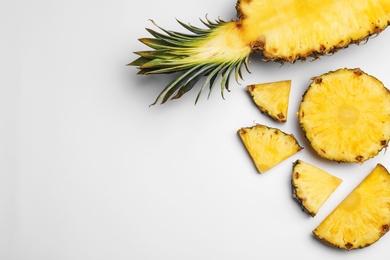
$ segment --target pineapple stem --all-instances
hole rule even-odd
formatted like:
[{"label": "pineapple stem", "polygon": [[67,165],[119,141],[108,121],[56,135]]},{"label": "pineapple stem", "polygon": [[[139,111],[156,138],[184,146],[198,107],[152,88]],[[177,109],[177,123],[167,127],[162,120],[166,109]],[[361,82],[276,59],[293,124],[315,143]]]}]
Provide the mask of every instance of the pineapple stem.
[{"label": "pineapple stem", "polygon": [[144,44],[153,49],[152,50],[135,52],[140,57],[127,65],[132,66],[139,66],[139,75],[163,74],[180,72],[181,74],[166,86],[151,105],[154,105],[161,101],[161,105],[170,99],[177,99],[189,91],[206,75],[206,78],[201,86],[195,101],[197,103],[204,89],[209,86],[209,98],[217,80],[221,78],[221,94],[224,98],[224,90],[229,91],[230,74],[235,70],[235,80],[243,79],[241,68],[243,64],[248,72],[248,58],[251,51],[251,47],[241,40],[240,29],[235,21],[226,22],[221,20],[211,21],[206,18],[206,21],[200,20],[206,27],[205,29],[196,27],[177,20],[180,25],[190,32],[189,34],[172,31],[164,29],[159,26],[153,21],[150,21],[163,33],[150,29],[145,29],[155,38],[144,38],[138,39]]}]

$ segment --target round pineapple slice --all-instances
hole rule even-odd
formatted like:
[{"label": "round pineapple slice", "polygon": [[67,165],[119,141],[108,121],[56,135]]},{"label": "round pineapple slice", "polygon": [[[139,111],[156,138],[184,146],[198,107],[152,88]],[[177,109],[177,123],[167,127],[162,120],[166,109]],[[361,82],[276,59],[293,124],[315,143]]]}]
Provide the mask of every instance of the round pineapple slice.
[{"label": "round pineapple slice", "polygon": [[378,79],[365,73],[359,69],[348,69],[344,68],[314,78],[311,84],[304,95],[300,105],[298,115],[301,126],[307,138],[315,151],[321,156],[328,159],[340,162],[354,162],[361,163],[375,156],[385,147],[387,147],[390,137],[390,92]]},{"label": "round pineapple slice", "polygon": [[325,243],[332,246],[348,250],[366,247],[376,242],[385,234],[389,231],[390,225],[390,175],[386,168],[381,164],[377,164],[375,168],[320,224],[313,232],[315,236]]}]

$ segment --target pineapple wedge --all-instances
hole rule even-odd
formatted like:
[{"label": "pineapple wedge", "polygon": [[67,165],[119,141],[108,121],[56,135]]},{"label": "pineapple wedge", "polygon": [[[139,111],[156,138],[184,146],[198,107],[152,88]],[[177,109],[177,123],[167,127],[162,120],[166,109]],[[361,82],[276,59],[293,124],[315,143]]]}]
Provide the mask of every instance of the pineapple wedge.
[{"label": "pineapple wedge", "polygon": [[378,163],[374,170],[345,198],[320,224],[313,232],[316,237],[327,244],[339,248],[349,250],[366,247],[376,242],[385,234],[389,231],[390,223],[390,175],[386,168]]},{"label": "pineapple wedge", "polygon": [[273,119],[279,122],[286,122],[287,118],[289,99],[290,92],[291,86],[291,80],[286,80],[282,81],[274,82],[259,84],[248,85],[246,89],[256,105],[260,110],[260,111],[269,116]]},{"label": "pineapple wedge", "polygon": [[354,162],[361,163],[377,155],[383,148],[387,147],[390,137],[390,91],[377,79],[365,73],[359,69],[340,69],[315,78],[303,96],[299,109],[298,115],[300,123],[307,138],[315,151],[321,156],[328,159],[340,162]]},{"label": "pineapple wedge", "polygon": [[276,128],[272,128],[264,125],[257,124],[251,127],[244,127],[238,130],[238,134],[252,159],[259,173],[263,173],[270,169],[289,157],[293,155],[302,149],[295,138],[292,134],[287,134]]},{"label": "pineapple wedge", "polygon": [[292,178],[293,198],[297,200],[301,206],[310,216],[314,217],[318,212],[321,207],[329,197],[336,189],[340,185],[342,181],[341,179],[328,173],[321,169],[308,163],[301,160],[297,160],[293,165]]},{"label": "pineapple wedge", "polygon": [[390,0],[350,0],[338,1],[302,0],[298,1],[284,0],[238,0],[236,4],[237,20],[223,21],[219,19],[215,21],[201,20],[205,28],[201,28],[178,21],[189,33],[178,32],[164,29],[155,24],[160,32],[150,29],[146,30],[151,34],[152,38],[140,38],[141,42],[153,50],[134,52],[140,57],[127,65],[139,67],[139,74],[143,75],[181,72],[178,76],[164,88],[153,104],[159,102],[163,103],[170,99],[177,99],[193,88],[199,80],[206,76],[195,102],[206,87],[211,91],[217,79],[221,77],[221,95],[225,89],[229,89],[229,76],[233,71],[237,82],[242,77],[241,68],[244,64],[248,71],[248,57],[253,53],[259,53],[265,61],[293,62],[311,57],[315,59],[322,55],[331,54],[354,43],[358,44],[379,33],[386,29],[390,22]]}]

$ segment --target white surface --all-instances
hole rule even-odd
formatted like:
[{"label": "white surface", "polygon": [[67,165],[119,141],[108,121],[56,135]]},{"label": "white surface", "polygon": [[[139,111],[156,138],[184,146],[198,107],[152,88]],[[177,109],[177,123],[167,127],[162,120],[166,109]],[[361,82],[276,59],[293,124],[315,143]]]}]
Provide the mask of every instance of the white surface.
[{"label": "white surface", "polygon": [[[154,19],[159,25],[172,30],[182,30],[174,18],[200,26],[199,18],[221,18],[227,20],[235,17],[235,0],[193,1],[168,0],[120,1],[100,1],[84,0],[56,1],[40,0],[34,1],[17,0],[0,2],[0,123],[0,260],[77,259],[197,260],[276,259],[388,259],[389,234],[370,247],[350,252],[332,249],[314,239],[311,232],[320,222],[363,178],[379,161],[390,169],[389,155],[384,152],[361,165],[333,163],[317,158],[303,137],[295,115],[302,95],[312,77],[341,67],[360,68],[390,86],[389,61],[390,30],[364,45],[351,47],[317,61],[283,65],[260,62],[253,57],[251,67],[252,74],[244,73],[245,80],[239,85],[233,82],[223,101],[216,89],[209,101],[204,94],[197,106],[193,105],[197,91],[187,94],[179,100],[152,107],[148,106],[173,76],[136,76],[137,68],[124,65],[138,57],[131,52],[148,49],[136,39],[149,36],[144,27],[154,27],[147,19]],[[267,124],[294,134],[305,149],[262,175],[257,173],[236,133],[241,126],[250,126],[255,122]],[[314,218],[308,218],[292,198],[290,185],[291,163],[299,158],[310,162],[345,180]],[[287,124],[278,124],[265,117],[254,107],[244,89],[245,85],[291,78],[293,83]]]}]

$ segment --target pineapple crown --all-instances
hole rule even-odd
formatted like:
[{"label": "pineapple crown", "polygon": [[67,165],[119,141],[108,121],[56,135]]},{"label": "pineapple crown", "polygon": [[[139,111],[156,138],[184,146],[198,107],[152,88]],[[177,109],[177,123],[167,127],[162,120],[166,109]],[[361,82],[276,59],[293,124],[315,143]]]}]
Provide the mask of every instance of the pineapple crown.
[{"label": "pineapple crown", "polygon": [[218,42],[211,43],[219,34],[214,32],[223,26],[229,23],[219,19],[214,22],[210,21],[206,16],[206,20],[199,19],[207,27],[204,29],[187,24],[177,20],[179,24],[193,34],[186,34],[167,30],[160,27],[152,19],[151,22],[164,33],[157,32],[151,29],[145,29],[155,38],[142,38],[138,40],[154,50],[133,52],[141,57],[128,64],[130,66],[139,66],[139,75],[163,74],[181,72],[177,77],[166,86],[151,105],[154,105],[161,100],[161,105],[170,99],[177,99],[189,91],[206,75],[195,101],[196,105],[204,89],[208,86],[209,90],[208,98],[214,87],[217,80],[221,79],[220,84],[221,94],[224,99],[224,90],[230,91],[229,86],[230,76],[233,71],[235,72],[235,80],[238,81],[242,76],[241,68],[243,64],[248,72],[248,59],[249,53],[245,53],[237,56],[227,56],[224,49],[218,47]]}]

